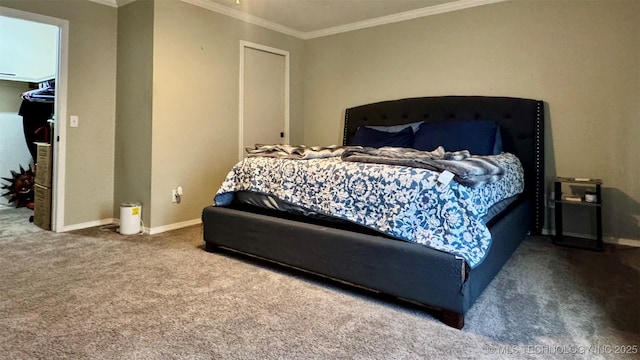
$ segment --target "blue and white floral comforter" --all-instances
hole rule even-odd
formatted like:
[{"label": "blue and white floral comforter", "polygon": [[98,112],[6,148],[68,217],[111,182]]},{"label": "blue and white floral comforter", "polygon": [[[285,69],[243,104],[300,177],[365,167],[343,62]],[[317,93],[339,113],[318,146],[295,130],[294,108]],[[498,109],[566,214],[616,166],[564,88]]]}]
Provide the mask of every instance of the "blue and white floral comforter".
[{"label": "blue and white floral comforter", "polygon": [[524,187],[523,168],[515,155],[508,153],[490,156],[504,168],[506,174],[496,182],[476,188],[469,188],[452,181],[446,187],[436,181],[440,173],[426,169],[381,164],[346,162],[337,157],[321,159],[299,160],[259,157],[247,158],[235,165],[229,173],[214,199],[215,206],[229,205],[235,191],[252,191],[276,197],[284,201],[318,213],[349,221],[371,228],[398,239],[421,244],[462,257],[473,268],[482,262],[491,244],[491,235],[482,218],[493,204],[522,192]]}]

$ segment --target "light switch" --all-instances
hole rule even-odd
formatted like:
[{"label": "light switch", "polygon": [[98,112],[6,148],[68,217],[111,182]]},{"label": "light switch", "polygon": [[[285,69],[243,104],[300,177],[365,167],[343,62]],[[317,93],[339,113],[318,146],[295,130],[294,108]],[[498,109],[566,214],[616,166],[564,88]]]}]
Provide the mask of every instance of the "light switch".
[{"label": "light switch", "polygon": [[71,115],[70,118],[70,127],[78,127],[79,119],[79,117],[75,115]]}]

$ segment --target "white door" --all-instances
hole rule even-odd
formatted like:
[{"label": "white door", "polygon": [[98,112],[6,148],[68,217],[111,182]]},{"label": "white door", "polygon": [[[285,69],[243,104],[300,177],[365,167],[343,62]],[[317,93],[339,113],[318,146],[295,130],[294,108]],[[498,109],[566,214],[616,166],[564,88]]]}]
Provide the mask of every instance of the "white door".
[{"label": "white door", "polygon": [[245,147],[252,147],[256,144],[285,144],[289,142],[289,130],[288,117],[289,111],[288,68],[288,52],[245,42],[241,42],[241,87],[240,101],[240,160],[246,155]]}]

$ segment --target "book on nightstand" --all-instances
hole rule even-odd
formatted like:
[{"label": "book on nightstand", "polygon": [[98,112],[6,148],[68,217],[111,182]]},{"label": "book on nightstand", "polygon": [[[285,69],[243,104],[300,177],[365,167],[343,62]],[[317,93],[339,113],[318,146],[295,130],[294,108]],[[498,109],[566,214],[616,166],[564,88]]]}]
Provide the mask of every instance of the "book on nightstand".
[{"label": "book on nightstand", "polygon": [[566,195],[564,196],[563,196],[562,200],[566,201],[577,202],[581,202],[582,200],[580,196],[574,195]]}]

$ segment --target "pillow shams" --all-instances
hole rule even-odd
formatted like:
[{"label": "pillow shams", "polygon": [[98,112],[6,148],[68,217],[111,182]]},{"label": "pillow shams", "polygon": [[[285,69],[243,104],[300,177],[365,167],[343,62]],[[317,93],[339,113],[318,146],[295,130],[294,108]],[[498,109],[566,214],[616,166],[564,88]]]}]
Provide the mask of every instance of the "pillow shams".
[{"label": "pillow shams", "polygon": [[[453,151],[468,150],[473,155],[491,155],[498,154],[502,151],[500,131],[498,124],[493,121],[477,120],[479,121],[454,121],[426,123],[420,126],[415,136],[413,147],[419,150],[427,151],[431,151],[439,146],[443,146],[446,151]],[[497,135],[499,138],[499,143],[497,143]]]},{"label": "pillow shams", "polygon": [[414,142],[414,133],[411,127],[409,126],[398,132],[389,132],[381,131],[364,126],[362,126],[357,129],[355,134],[348,145],[364,146],[367,147],[375,147],[377,148],[385,146],[402,147],[411,147]]},{"label": "pillow shams", "polygon": [[493,155],[497,155],[502,153],[502,141],[501,130],[499,125],[497,125],[495,137],[495,139],[493,151]]},{"label": "pillow shams", "polygon": [[414,133],[415,133],[424,122],[425,121],[418,121],[420,122],[415,122],[406,124],[398,125],[387,126],[369,125],[365,125],[365,127],[385,132],[399,132],[410,126],[412,129]]}]

